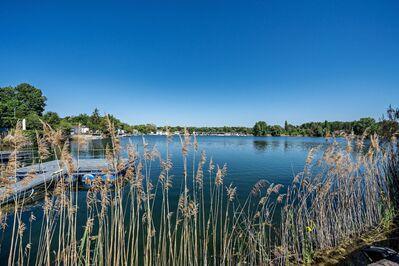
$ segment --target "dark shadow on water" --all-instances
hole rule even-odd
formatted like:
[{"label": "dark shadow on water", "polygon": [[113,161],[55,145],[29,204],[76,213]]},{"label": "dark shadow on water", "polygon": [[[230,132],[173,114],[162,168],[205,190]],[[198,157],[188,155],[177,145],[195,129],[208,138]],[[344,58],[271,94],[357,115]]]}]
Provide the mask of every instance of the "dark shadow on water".
[{"label": "dark shadow on water", "polygon": [[269,143],[267,141],[261,140],[254,140],[253,143],[255,149],[259,151],[266,151],[268,146],[269,146]]}]

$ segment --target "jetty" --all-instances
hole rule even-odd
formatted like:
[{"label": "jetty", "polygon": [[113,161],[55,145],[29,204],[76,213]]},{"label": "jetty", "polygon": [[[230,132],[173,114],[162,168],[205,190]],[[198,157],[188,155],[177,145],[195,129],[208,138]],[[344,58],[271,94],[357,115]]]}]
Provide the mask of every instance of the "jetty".
[{"label": "jetty", "polygon": [[[16,157],[17,161],[24,162],[31,161],[32,159],[35,155],[33,150],[21,150],[23,151],[19,151],[16,153]],[[0,164],[6,164],[10,159],[10,157],[12,153],[12,151],[0,151]]]},{"label": "jetty", "polygon": [[[5,205],[13,202],[17,199],[21,199],[30,197],[38,191],[42,191],[46,187],[50,187],[61,178],[65,178],[67,175],[67,169],[61,166],[59,160],[55,160],[37,164],[35,164],[17,169],[15,176],[17,182],[10,184],[6,187],[0,187],[0,205]],[[80,160],[74,160],[75,171],[71,174],[76,178],[74,182],[79,182],[84,174],[95,174],[93,175],[105,174],[105,169],[112,169],[109,165],[110,162],[105,159],[78,159]],[[126,159],[122,159],[122,167],[119,167],[119,172],[112,171],[112,174],[118,176],[127,170],[131,165],[133,164]]]}]

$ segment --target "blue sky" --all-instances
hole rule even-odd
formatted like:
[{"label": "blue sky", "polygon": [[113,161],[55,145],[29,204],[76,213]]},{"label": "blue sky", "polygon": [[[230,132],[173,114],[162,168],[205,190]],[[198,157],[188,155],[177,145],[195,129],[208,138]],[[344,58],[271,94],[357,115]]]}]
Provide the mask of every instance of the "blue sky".
[{"label": "blue sky", "polygon": [[111,113],[131,124],[147,123],[179,125],[212,126],[234,125],[251,126],[258,120],[264,120],[271,124],[283,124],[285,119],[296,125],[305,121],[352,120],[368,116],[379,118],[389,104],[399,106],[399,1],[349,1],[297,1],[233,1],[98,1],[8,1],[0,0],[0,86],[16,85],[25,81],[43,90],[48,99],[47,110],[57,111],[62,116],[85,112],[90,113],[97,106],[101,112]]}]

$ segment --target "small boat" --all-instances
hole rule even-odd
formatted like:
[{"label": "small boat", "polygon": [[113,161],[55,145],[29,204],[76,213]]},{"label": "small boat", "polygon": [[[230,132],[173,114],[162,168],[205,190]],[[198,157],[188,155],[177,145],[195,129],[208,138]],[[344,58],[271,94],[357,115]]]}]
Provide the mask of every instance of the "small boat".
[{"label": "small boat", "polygon": [[86,174],[82,176],[81,180],[84,187],[89,188],[91,187],[91,182],[95,180],[95,176],[92,174]]},{"label": "small boat", "polygon": [[105,182],[115,182],[116,178],[117,177],[113,174],[106,174],[102,175],[102,181]]}]

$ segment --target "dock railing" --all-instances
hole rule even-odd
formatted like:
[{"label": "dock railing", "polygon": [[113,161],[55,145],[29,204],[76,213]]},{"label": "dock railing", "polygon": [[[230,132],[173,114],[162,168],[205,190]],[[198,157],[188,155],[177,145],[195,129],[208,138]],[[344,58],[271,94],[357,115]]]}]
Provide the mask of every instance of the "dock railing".
[{"label": "dock railing", "polygon": [[[22,164],[23,166],[31,164],[38,155],[37,149],[31,148],[27,148],[17,152],[16,156],[16,160]],[[10,159],[10,156],[12,156],[13,151],[7,150],[3,150],[5,151],[0,151],[0,165],[2,165],[7,164]]]},{"label": "dock railing", "polygon": [[[106,156],[106,148],[96,148],[94,149],[84,149],[80,150],[74,149],[71,150],[72,157],[76,159],[104,159]],[[39,154],[37,148],[24,149],[17,152],[17,161],[20,163],[21,167],[29,166],[36,163],[40,162]],[[8,163],[13,152],[9,150],[0,151],[0,165],[4,165]],[[56,154],[52,152],[45,161],[55,160],[60,158],[60,154]]]}]

